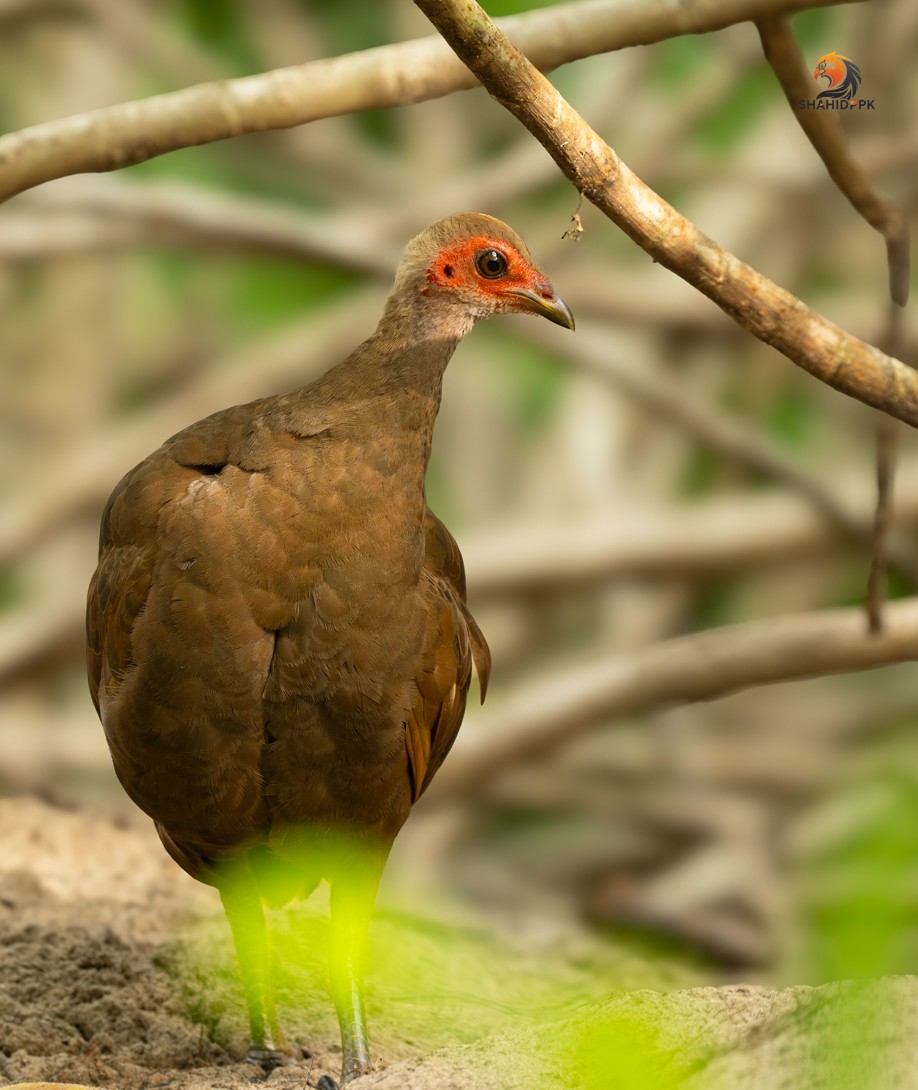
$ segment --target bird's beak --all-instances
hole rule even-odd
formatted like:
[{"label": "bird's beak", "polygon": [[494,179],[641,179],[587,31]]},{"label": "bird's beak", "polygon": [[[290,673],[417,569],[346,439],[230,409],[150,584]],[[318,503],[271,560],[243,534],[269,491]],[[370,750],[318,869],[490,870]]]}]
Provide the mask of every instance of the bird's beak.
[{"label": "bird's beak", "polygon": [[575,327],[574,318],[567,304],[559,297],[553,294],[544,295],[532,289],[523,288],[510,290],[506,293],[520,300],[517,308],[545,317],[552,322],[573,331]]}]

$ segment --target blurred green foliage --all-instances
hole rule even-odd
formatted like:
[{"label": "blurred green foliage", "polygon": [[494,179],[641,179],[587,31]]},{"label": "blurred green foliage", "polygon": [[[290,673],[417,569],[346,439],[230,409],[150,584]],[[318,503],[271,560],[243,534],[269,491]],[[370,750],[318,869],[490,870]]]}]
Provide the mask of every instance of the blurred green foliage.
[{"label": "blurred green foliage", "polygon": [[574,1034],[570,1067],[572,1075],[582,1090],[608,1090],[613,1086],[618,1090],[677,1090],[682,1083],[682,1071],[672,1048],[662,1044],[660,1027],[649,1020],[628,1019],[600,1027],[589,1026],[580,1035]]},{"label": "blurred green foliage", "polygon": [[241,334],[256,333],[303,317],[313,311],[321,311],[326,303],[360,281],[360,276],[346,270],[303,260],[295,261],[265,258],[255,267],[249,263],[242,264],[235,270],[228,288],[227,313]]},{"label": "blurred green foliage", "polygon": [[567,384],[564,362],[557,355],[536,346],[530,341],[521,341],[495,327],[487,332],[501,361],[500,373],[496,377],[506,396],[515,418],[513,422],[522,437],[541,432],[555,416],[561,396]]},{"label": "blurred green foliage", "polygon": [[[489,1034],[541,1025],[564,1017],[580,1005],[601,1000],[612,989],[675,987],[694,979],[676,964],[662,959],[652,965],[637,958],[623,945],[597,946],[589,958],[575,958],[543,946],[535,957],[529,944],[502,942],[488,932],[407,912],[380,909],[370,929],[367,1011],[374,1046],[393,1058],[419,1051],[471,1042]],[[312,902],[270,913],[278,1013],[292,1040],[305,1046],[321,1037],[335,1037],[335,1015],[328,996],[326,955],[328,928],[321,891]],[[222,916],[189,923],[190,943],[172,948],[162,963],[179,981],[192,1017],[203,1024],[217,1043],[242,1051],[246,1045],[245,1008],[233,948]]]},{"label": "blurred green foliage", "polygon": [[805,936],[803,964],[797,967],[803,978],[814,983],[847,978],[866,978],[904,972],[918,973],[918,871],[918,777],[902,763],[916,764],[916,746],[910,743],[903,754],[901,737],[898,747],[890,754],[888,766],[877,769],[874,762],[865,762],[869,775],[862,774],[846,791],[836,793],[836,801],[847,796],[854,799],[860,820],[838,839],[808,859],[806,874],[802,877]]}]

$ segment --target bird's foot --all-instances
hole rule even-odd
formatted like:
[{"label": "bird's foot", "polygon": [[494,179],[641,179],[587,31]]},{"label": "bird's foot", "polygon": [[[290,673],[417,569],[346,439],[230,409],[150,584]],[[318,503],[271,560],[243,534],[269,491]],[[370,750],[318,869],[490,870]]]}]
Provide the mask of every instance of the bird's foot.
[{"label": "bird's foot", "polygon": [[323,1075],[318,1081],[316,1085],[318,1090],[341,1090],[346,1084],[350,1083],[368,1073],[369,1069],[369,1064],[362,1064],[358,1066],[352,1065],[345,1069],[339,1082],[329,1075]]},{"label": "bird's foot", "polygon": [[246,1063],[261,1067],[267,1074],[279,1067],[295,1064],[298,1059],[288,1051],[271,1045],[267,1045],[259,1047],[253,1045],[248,1049],[245,1059]]}]

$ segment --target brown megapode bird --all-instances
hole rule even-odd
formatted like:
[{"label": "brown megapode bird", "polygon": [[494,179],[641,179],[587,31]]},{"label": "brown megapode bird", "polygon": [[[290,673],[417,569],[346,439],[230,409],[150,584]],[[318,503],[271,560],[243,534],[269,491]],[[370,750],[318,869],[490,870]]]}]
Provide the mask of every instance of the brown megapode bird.
[{"label": "brown megapode bird", "polygon": [[342,1034],[344,1083],[369,1070],[362,990],[366,934],[379,879],[394,838],[448,752],[460,727],[473,664],[484,696],[490,665],[488,646],[466,606],[463,562],[455,540],[425,505],[425,477],[444,370],[459,341],[477,321],[505,312],[534,313],[573,330],[572,315],[510,227],[484,214],[458,214],[438,222],[409,242],[376,331],[343,362],[303,389],[220,411],[174,435],[119,482],[103,514],[98,567],[90,585],[87,620],[89,681],[119,779],[134,802],[153,819],[166,850],[191,875],[218,888],[234,936],[251,1023],[250,1061],[269,1068],[285,1060],[269,983],[263,900],[275,905],[309,893],[323,877],[331,883],[330,982]]}]

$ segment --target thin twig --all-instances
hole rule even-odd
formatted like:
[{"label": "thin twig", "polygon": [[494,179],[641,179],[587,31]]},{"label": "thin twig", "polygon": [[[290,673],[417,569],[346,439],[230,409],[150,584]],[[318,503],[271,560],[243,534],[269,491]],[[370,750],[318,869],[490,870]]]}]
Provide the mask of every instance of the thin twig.
[{"label": "thin twig", "polygon": [[516,116],[545,147],[571,183],[656,260],[698,288],[744,328],[828,385],[918,427],[918,374],[826,319],[797,298],[716,244],[642,182],[501,31],[474,0],[414,0],[498,102]]},{"label": "thin twig", "polygon": [[[474,86],[475,79],[437,37],[410,41],[232,80],[205,83],[139,101],[129,102],[38,125],[0,137],[0,201],[50,179],[70,174],[118,169],[170,151],[249,133],[286,128],[322,118],[373,108],[408,105]],[[646,44],[683,34],[713,30],[775,12],[790,12],[828,5],[839,0],[698,0],[690,6],[675,10],[669,0],[584,0],[503,20],[537,64],[548,70],[573,60],[637,44]]]},{"label": "thin twig", "polygon": [[[807,76],[804,57],[785,18],[775,15],[763,18],[756,23],[765,56],[782,86],[798,122],[825,165],[831,178],[861,216],[883,236],[886,242],[889,279],[890,308],[887,329],[882,340],[884,352],[897,356],[901,353],[901,324],[898,311],[907,304],[910,275],[909,228],[904,211],[878,191],[867,174],[851,154],[841,124],[832,113],[796,109],[798,101],[809,97],[812,87]],[[878,424],[876,454],[877,498],[871,540],[871,559],[867,590],[867,612],[870,631],[876,633],[882,628],[882,608],[886,593],[887,533],[891,518],[896,446],[894,428],[887,419]]]},{"label": "thin twig", "polygon": [[883,608],[887,593],[887,575],[889,554],[888,535],[893,513],[893,487],[896,451],[895,432],[895,422],[883,416],[878,422],[876,433],[876,502],[871,535],[871,558],[867,582],[867,595],[866,606],[869,631],[876,634],[883,629]]},{"label": "thin twig", "polygon": [[[887,591],[887,567],[893,557],[894,547],[889,541],[890,529],[893,519],[893,491],[898,453],[898,423],[888,417],[881,417],[878,422],[876,436],[876,503],[871,541],[871,563],[868,575],[867,594],[868,624],[871,632],[878,633],[883,625],[883,606]],[[881,342],[884,350],[900,355],[903,347],[903,309],[893,300],[889,301],[887,327]]]},{"label": "thin twig", "polygon": [[860,215],[885,238],[886,244],[891,298],[900,306],[906,306],[909,289],[909,231],[907,217],[898,206],[878,191],[868,175],[851,154],[841,124],[833,113],[826,111],[801,110],[796,108],[797,101],[812,97],[814,85],[807,73],[805,60],[786,20],[777,14],[758,19],[756,24],[765,56],[782,86],[796,119],[825,165],[832,180]]}]

